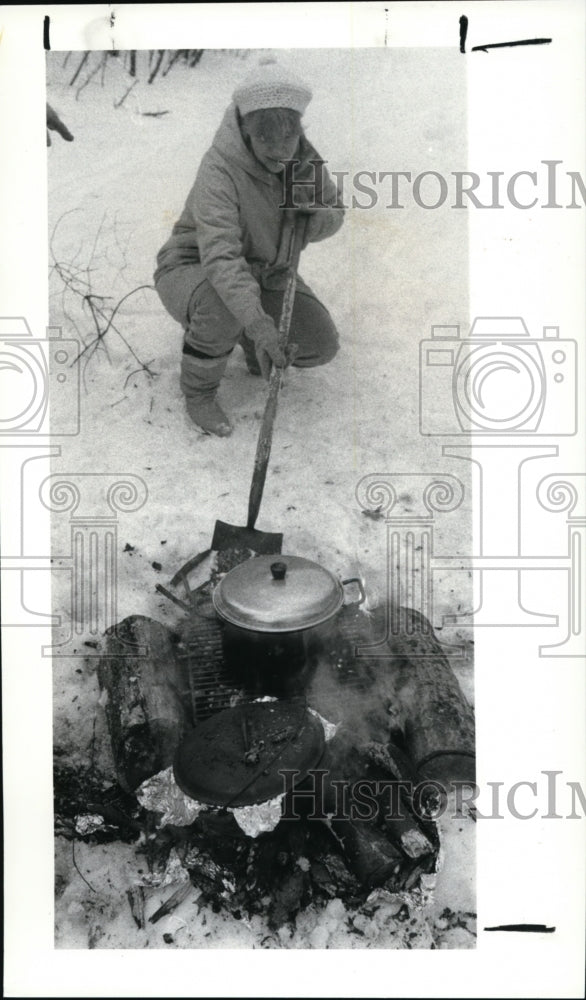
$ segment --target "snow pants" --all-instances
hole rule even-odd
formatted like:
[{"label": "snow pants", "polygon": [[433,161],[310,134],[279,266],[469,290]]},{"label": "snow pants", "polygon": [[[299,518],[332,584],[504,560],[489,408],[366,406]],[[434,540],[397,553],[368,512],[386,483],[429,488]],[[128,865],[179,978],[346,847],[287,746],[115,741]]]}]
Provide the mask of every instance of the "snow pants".
[{"label": "snow pants", "polygon": [[[157,278],[156,289],[163,304],[172,317],[182,325],[185,333],[184,350],[199,357],[218,358],[227,356],[239,341],[244,331],[240,323],[227,308],[207,279],[201,280],[201,267],[197,266],[181,265]],[[298,285],[293,308],[289,341],[298,347],[293,365],[300,367],[311,367],[324,364],[332,360],[339,347],[338,333],[328,311],[302,281]],[[284,291],[260,287],[262,308],[278,326],[283,302]]]}]

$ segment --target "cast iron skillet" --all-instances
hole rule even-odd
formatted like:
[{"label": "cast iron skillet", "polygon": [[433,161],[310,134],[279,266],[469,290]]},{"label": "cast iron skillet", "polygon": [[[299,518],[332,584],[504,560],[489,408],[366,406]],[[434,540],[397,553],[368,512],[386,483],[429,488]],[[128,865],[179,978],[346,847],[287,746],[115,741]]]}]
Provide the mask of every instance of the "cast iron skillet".
[{"label": "cast iron skillet", "polygon": [[307,777],[308,772],[319,764],[325,745],[323,727],[319,720],[309,712],[304,702],[288,700],[242,704],[218,713],[197,726],[178,747],[174,763],[175,780],[184,793],[199,802],[219,807],[237,807],[262,803],[285,792],[285,780],[279,772],[284,769],[299,771],[292,784],[297,785]]}]

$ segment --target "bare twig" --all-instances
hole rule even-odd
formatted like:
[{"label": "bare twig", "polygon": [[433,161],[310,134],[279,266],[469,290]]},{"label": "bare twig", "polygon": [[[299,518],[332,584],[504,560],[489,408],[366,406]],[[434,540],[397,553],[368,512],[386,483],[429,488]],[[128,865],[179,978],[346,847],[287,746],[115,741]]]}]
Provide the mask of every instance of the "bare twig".
[{"label": "bare twig", "polygon": [[[83,268],[64,263],[57,258],[55,247],[55,238],[58,228],[64,217],[78,209],[73,209],[61,216],[55,225],[49,243],[53,270],[63,284],[63,294],[70,292],[81,300],[82,310],[88,307],[96,334],[93,339],[86,343],[71,363],[72,365],[84,358],[83,378],[85,386],[85,372],[89,361],[97,349],[103,348],[109,361],[110,357],[105,340],[106,334],[112,329],[120,338],[127,349],[139,366],[139,371],[144,371],[151,379],[157,375],[151,368],[152,361],[143,362],[114,321],[120,308],[127,299],[137,291],[148,289],[154,290],[154,286],[145,284],[130,290],[113,307],[108,304],[112,297],[98,294],[92,290],[92,262],[96,256],[100,237],[105,223],[106,214],[102,219],[94,240],[87,266]],[[72,325],[80,333],[75,320],[71,318]],[[65,299],[63,297],[63,311],[67,314]]]},{"label": "bare twig", "polygon": [[155,65],[150,75],[148,80],[148,84],[152,84],[159,70],[163,60],[164,55],[166,50],[159,50]]},{"label": "bare twig", "polygon": [[92,737],[90,743],[90,770],[93,776],[95,776],[95,770],[96,762],[95,758],[96,754],[96,728],[97,716],[98,715],[94,714],[92,729]]},{"label": "bare twig", "polygon": [[75,842],[76,841],[72,840],[72,858],[73,864],[76,870],[82,879],[86,884],[94,893],[97,891],[91,884],[84,876],[80,870],[77,864],[75,856]]},{"label": "bare twig", "polygon": [[163,585],[159,583],[160,584],[156,584],[155,589],[162,594],[169,600],[184,610],[188,614],[192,614],[192,607],[177,597]]},{"label": "bare twig", "polygon": [[82,57],[74,74],[70,82],[69,86],[73,86],[77,79],[83,67],[87,61],[89,57],[89,51],[86,51]]},{"label": "bare twig", "polygon": [[97,74],[105,63],[106,55],[105,53],[101,62],[97,63],[95,67],[88,75],[84,81],[76,91],[76,101],[78,100],[81,92]]},{"label": "bare twig", "polygon": [[122,264],[120,265],[120,272],[122,272],[128,267],[127,254],[128,250],[133,234],[132,230],[125,238],[125,246],[122,245],[119,236],[119,223],[118,212],[114,215],[113,226],[113,231],[115,244],[122,259]]},{"label": "bare twig", "polygon": [[[133,376],[142,372],[143,371],[147,373],[151,377],[155,377],[158,373],[151,371],[150,366],[155,359],[151,359],[150,361],[142,364],[140,368],[133,371],[128,375],[125,381],[124,386],[125,390],[128,384],[128,383]],[[152,400],[150,409],[152,410]]]},{"label": "bare twig", "polygon": [[167,75],[172,67],[178,59],[182,57],[185,58],[186,50],[177,49],[170,58],[166,67],[162,74],[163,78]]},{"label": "bare twig", "polygon": [[53,241],[57,230],[64,218],[73,213],[81,211],[81,208],[74,208],[68,210],[61,215],[55,224],[52,234],[50,238],[50,247],[52,251],[54,258],[53,245]]},{"label": "bare twig", "polygon": [[[137,286],[125,295],[119,301],[115,307],[110,318],[108,326],[105,332],[107,332],[107,330],[112,324],[112,320],[113,320],[121,305],[132,295],[141,290],[154,290],[154,285],[146,285]],[[140,359],[136,358],[137,362]]]},{"label": "bare twig", "polygon": [[[50,239],[49,246],[52,262],[52,270],[60,279],[62,283],[62,308],[66,318],[81,337],[81,333],[74,317],[69,313],[66,303],[66,292],[70,291],[82,296],[89,288],[90,268],[73,267],[72,265],[80,254],[82,248],[81,244],[72,261],[68,264],[62,262],[57,259],[54,242],[58,228],[65,217],[81,210],[77,209],[71,209],[64,213],[57,221],[54,227]],[[83,271],[87,274],[88,282],[84,281],[80,276]]]},{"label": "bare twig", "polygon": [[[93,341],[80,353],[79,358],[84,353],[87,348],[93,348],[90,357],[99,346],[104,343],[104,338],[107,329],[111,328],[117,333],[129,352],[141,367],[136,371],[144,371],[152,378],[157,377],[159,373],[152,371],[150,365],[154,359],[146,363],[142,362],[128,341],[116,325],[115,326],[102,310],[98,309],[96,310],[102,318],[108,322],[108,326],[106,330],[100,332],[100,336]],[[72,363],[73,364],[79,359],[75,358]],[[125,382],[124,389],[128,381],[128,377]]]},{"label": "bare twig", "polygon": [[83,302],[88,304],[97,332],[97,340],[101,339],[103,335],[100,326],[94,305],[92,300],[102,298],[101,296],[95,295],[89,293],[83,296]]},{"label": "bare twig", "polygon": [[[143,364],[119,329],[114,325],[113,320],[123,302],[136,292],[145,289],[149,289],[154,290],[154,286],[148,285],[141,285],[127,293],[117,304],[108,318],[103,310],[93,304],[91,300],[100,298],[104,301],[104,296],[88,295],[84,297],[90,305],[98,331],[97,337],[83,348],[83,349],[70,364],[74,365],[84,354],[98,342],[103,339],[111,327],[120,337],[132,355],[141,367],[153,375],[154,373],[150,372],[147,365]],[[105,329],[100,329],[95,316],[94,311],[107,323]]]},{"label": "bare twig", "polygon": [[113,106],[116,109],[122,106],[126,98],[139,81],[135,78],[127,89],[122,97],[119,101],[115,102]]},{"label": "bare twig", "polygon": [[89,284],[89,278],[92,261],[93,261],[97,251],[97,247],[99,239],[101,235],[105,222],[107,213],[105,211],[95,236],[87,267],[86,269],[88,276],[88,286]]}]

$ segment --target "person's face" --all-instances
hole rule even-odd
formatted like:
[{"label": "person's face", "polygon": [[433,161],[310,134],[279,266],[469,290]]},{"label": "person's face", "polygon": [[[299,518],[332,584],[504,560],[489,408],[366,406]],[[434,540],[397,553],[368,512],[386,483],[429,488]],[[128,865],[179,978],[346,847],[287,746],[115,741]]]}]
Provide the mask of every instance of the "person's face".
[{"label": "person's face", "polygon": [[278,137],[270,137],[260,134],[248,134],[254,155],[265,168],[272,173],[279,173],[283,168],[283,162],[294,158],[297,151],[300,135],[298,130],[289,135]]}]

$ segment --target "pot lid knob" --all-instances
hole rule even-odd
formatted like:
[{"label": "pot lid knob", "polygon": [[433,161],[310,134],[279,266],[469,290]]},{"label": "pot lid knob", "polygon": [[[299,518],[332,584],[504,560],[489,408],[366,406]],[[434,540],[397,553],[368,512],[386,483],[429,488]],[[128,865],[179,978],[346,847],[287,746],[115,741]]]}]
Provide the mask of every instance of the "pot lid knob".
[{"label": "pot lid knob", "polygon": [[270,569],[274,580],[284,580],[287,571],[287,567],[286,563],[279,561],[270,564]]},{"label": "pot lid knob", "polygon": [[224,621],[258,632],[283,633],[311,628],[330,620],[341,608],[344,596],[341,581],[329,571],[311,560],[289,555],[267,554],[245,560],[226,573],[213,591],[213,606]]}]

